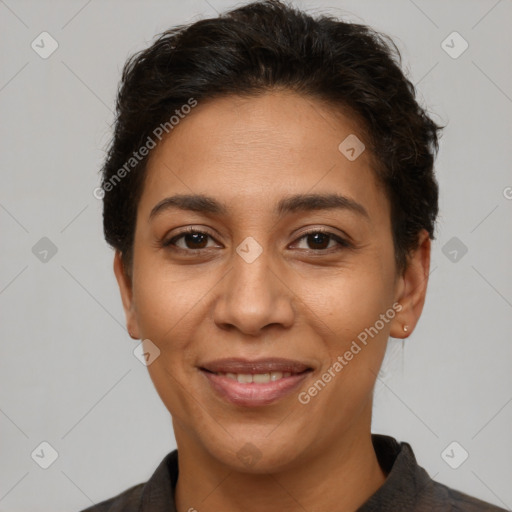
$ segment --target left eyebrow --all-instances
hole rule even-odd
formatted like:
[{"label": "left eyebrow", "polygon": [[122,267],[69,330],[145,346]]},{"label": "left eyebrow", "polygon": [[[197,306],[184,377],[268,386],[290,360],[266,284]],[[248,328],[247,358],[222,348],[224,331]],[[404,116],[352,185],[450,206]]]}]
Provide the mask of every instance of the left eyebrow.
[{"label": "left eyebrow", "polygon": [[[303,212],[312,211],[338,209],[351,211],[369,220],[369,214],[363,205],[346,196],[338,194],[331,193],[329,194],[298,194],[287,197],[279,201],[276,206],[274,212],[276,216],[280,218],[287,214],[299,211]],[[182,210],[217,215],[225,215],[229,212],[227,207],[213,198],[202,194],[186,194],[182,195],[176,195],[165,198],[155,205],[149,215],[148,222],[156,216],[164,211],[177,208]]]},{"label": "left eyebrow", "polygon": [[363,205],[348,197],[340,194],[331,193],[327,194],[301,194],[290,196],[281,200],[276,207],[276,213],[280,218],[286,214],[298,211],[306,211],[327,210],[338,209],[351,211],[369,220],[370,217]]}]

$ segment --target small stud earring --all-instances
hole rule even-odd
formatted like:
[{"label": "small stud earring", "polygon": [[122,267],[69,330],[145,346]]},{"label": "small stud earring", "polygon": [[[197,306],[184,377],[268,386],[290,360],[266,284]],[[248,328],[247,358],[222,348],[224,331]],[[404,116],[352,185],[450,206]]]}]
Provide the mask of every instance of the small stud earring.
[{"label": "small stud earring", "polygon": [[406,325],[403,326],[403,331],[406,332],[408,332],[408,326]]}]

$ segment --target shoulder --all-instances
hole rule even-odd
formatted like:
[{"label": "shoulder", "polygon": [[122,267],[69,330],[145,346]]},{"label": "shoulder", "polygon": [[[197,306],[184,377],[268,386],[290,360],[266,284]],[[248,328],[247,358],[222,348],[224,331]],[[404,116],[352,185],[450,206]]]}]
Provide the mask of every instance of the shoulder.
[{"label": "shoulder", "polygon": [[448,512],[505,512],[506,509],[501,508],[449,487],[443,484],[432,480],[432,484],[427,492],[425,497],[428,502],[434,506],[438,505],[442,505],[442,510]]},{"label": "shoulder", "polygon": [[365,512],[401,511],[428,512],[506,512],[506,509],[488,503],[432,479],[424,468],[418,464],[411,446],[405,442],[399,442],[392,437],[378,434],[372,434],[372,440],[379,463],[387,475],[386,481],[357,512]]},{"label": "shoulder", "polygon": [[108,499],[80,511],[81,512],[135,512],[165,510],[168,512],[175,512],[174,503],[174,490],[176,485],[178,474],[178,455],[177,448],[166,455],[155,470],[148,481],[134,485],[122,492]]},{"label": "shoulder", "polygon": [[79,512],[137,512],[140,508],[142,492],[145,484],[141,483],[131,487],[115,496],[81,511]]}]

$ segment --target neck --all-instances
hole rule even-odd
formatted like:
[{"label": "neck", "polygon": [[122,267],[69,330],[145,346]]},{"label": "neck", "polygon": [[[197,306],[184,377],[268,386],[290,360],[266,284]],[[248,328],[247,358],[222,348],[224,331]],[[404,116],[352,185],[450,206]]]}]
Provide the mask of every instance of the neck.
[{"label": "neck", "polygon": [[217,512],[221,510],[228,512],[243,510],[247,512],[294,510],[336,510],[340,512],[354,512],[384,483],[386,476],[380,467],[373,446],[368,422],[367,430],[362,430],[359,425],[344,434],[333,444],[323,442],[321,450],[317,449],[312,457],[302,458],[301,463],[286,471],[257,474],[236,471],[215,459],[175,424],[175,431],[179,456],[179,475],[175,495],[177,512]]}]

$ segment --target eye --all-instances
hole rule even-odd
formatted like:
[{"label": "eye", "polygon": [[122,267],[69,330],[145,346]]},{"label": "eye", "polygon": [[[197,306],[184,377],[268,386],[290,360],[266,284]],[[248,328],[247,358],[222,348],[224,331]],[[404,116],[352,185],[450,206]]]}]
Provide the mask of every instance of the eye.
[{"label": "eye", "polygon": [[[340,250],[344,248],[352,247],[350,243],[341,237],[331,232],[320,229],[316,229],[303,234],[298,240],[305,240],[306,245],[305,250],[325,252],[332,252],[328,249]],[[330,245],[332,241],[333,245]]]},{"label": "eye", "polygon": [[[213,246],[207,246],[208,238],[214,239],[211,235],[206,232],[191,228],[187,228],[187,229],[166,241],[162,242],[162,247],[166,247],[173,246],[185,251],[190,250],[208,249]],[[177,242],[182,240],[184,245],[179,245]]]},{"label": "eye", "polygon": [[[303,234],[295,243],[295,245],[304,240],[307,246],[300,248],[307,251],[318,252],[332,252],[331,249],[338,250],[351,247],[351,244],[340,236],[328,231],[320,229],[315,229]],[[217,246],[213,245],[208,246],[209,239],[214,240],[213,236],[206,232],[190,227],[174,236],[168,240],[161,243],[161,247],[172,247],[185,252],[197,251],[203,249],[208,249]]]}]

